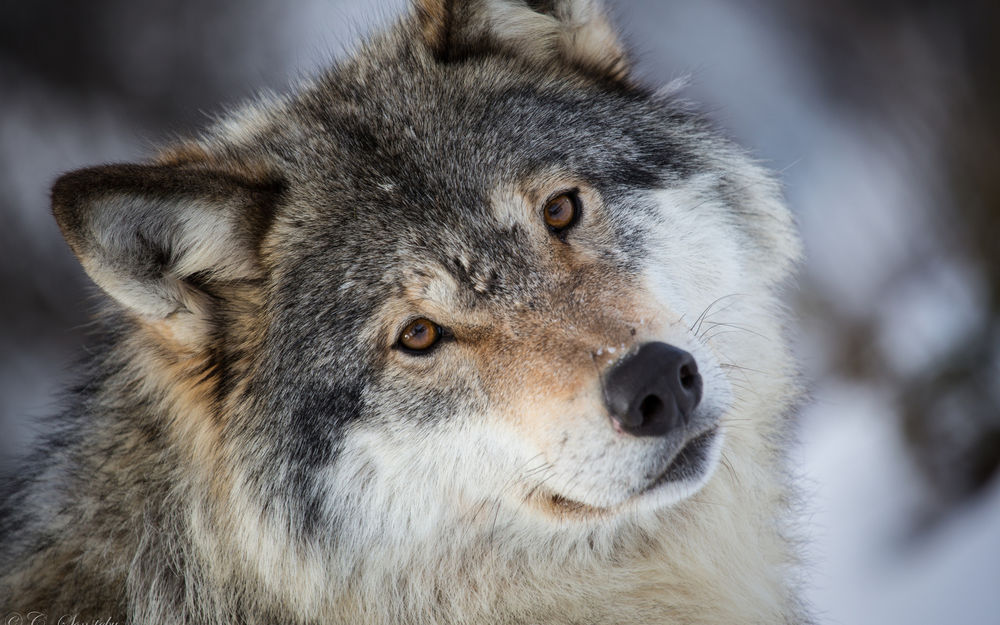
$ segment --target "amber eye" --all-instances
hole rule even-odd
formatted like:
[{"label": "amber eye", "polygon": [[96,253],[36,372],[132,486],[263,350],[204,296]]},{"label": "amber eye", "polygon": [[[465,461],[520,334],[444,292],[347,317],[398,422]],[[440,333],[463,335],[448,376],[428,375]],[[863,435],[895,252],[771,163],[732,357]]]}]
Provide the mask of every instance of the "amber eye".
[{"label": "amber eye", "polygon": [[399,338],[399,345],[408,350],[419,352],[427,350],[435,345],[441,337],[441,330],[439,326],[426,318],[420,318],[409,323],[402,332]]},{"label": "amber eye", "polygon": [[544,218],[546,223],[552,230],[556,232],[564,230],[570,226],[576,221],[579,211],[579,200],[574,192],[564,192],[549,200],[544,207]]}]

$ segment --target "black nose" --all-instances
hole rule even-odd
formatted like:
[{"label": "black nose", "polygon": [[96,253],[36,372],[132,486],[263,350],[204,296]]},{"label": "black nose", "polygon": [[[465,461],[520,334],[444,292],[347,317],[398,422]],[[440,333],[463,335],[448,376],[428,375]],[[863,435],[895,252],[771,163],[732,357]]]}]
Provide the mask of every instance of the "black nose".
[{"label": "black nose", "polygon": [[694,357],[689,353],[666,343],[656,342],[642,345],[638,351],[622,359],[607,373],[604,386],[605,402],[612,416],[626,432],[636,436],[661,436],[688,423],[702,396],[702,382]]}]

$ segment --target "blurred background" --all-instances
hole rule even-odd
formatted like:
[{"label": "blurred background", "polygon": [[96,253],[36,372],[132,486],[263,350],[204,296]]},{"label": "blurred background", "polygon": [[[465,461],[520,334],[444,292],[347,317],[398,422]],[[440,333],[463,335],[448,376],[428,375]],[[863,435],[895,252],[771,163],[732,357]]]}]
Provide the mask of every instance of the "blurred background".
[{"label": "blurred background", "polygon": [[[808,257],[799,286],[789,293],[799,323],[797,345],[811,397],[799,420],[800,441],[789,468],[802,482],[801,516],[807,543],[807,592],[821,623],[866,624],[1000,623],[1000,210],[1000,2],[911,0],[637,0],[612,6],[647,83],[661,83],[690,73],[694,80],[688,92],[720,125],[780,174],[804,235]],[[209,117],[262,89],[282,90],[296,77],[312,74],[363,34],[402,10],[403,0],[303,0],[292,5],[281,0],[91,0],[85,2],[4,2],[0,31],[0,438],[2,469],[17,471],[15,458],[32,436],[35,418],[55,411],[74,359],[83,352],[95,293],[66,247],[49,213],[48,190],[58,173],[84,165],[140,159],[157,143],[207,124]]]}]

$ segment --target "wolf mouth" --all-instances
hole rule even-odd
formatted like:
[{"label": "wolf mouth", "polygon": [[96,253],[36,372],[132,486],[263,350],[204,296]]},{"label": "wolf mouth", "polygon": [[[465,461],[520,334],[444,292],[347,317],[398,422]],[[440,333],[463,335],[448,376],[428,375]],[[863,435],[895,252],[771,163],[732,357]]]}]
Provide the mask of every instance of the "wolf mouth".
[{"label": "wolf mouth", "polygon": [[698,480],[704,476],[708,468],[712,448],[718,433],[718,425],[696,436],[686,443],[674,456],[663,472],[648,485],[634,496],[641,496],[655,490],[664,484]]},{"label": "wolf mouth", "polygon": [[654,494],[657,490],[680,484],[693,485],[704,479],[711,470],[713,451],[719,438],[720,429],[717,425],[691,439],[675,454],[661,474],[644,487],[633,494],[623,503],[607,507],[593,505],[570,499],[556,493],[551,493],[545,498],[543,507],[563,518],[586,518],[605,517],[625,507],[630,503]]}]

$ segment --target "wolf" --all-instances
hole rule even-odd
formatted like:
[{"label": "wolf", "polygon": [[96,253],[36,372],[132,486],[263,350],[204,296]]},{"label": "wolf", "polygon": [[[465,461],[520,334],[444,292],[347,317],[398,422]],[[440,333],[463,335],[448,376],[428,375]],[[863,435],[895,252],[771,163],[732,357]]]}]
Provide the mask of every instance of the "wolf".
[{"label": "wolf", "polygon": [[107,296],[82,381],[0,495],[0,603],[11,620],[42,614],[49,622],[188,623],[556,624],[807,623],[810,616],[798,597],[796,543],[787,519],[791,491],[782,460],[799,391],[780,297],[801,255],[794,224],[774,177],[725,137],[673,88],[655,89],[635,78],[628,52],[604,9],[592,0],[418,0],[389,27],[368,37],[355,52],[285,95],[267,95],[223,116],[202,134],[167,145],[143,163],[95,166],[63,175],[52,187],[53,216],[85,271]]}]

